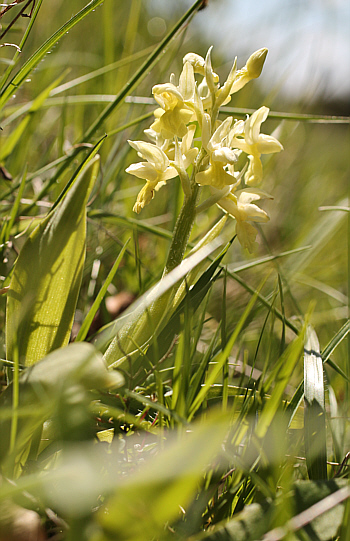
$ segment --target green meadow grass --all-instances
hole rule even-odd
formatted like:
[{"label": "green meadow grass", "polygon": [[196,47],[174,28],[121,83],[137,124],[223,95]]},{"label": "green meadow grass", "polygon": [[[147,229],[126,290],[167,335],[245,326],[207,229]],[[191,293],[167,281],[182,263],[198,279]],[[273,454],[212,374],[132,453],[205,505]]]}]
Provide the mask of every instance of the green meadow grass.
[{"label": "green meadow grass", "polygon": [[[265,189],[275,197],[264,205],[272,220],[259,228],[259,249],[250,256],[234,238],[234,220],[219,221],[224,214],[215,206],[197,216],[189,243],[185,265],[161,279],[182,197],[177,179],[169,183],[138,216],[131,211],[142,183],[124,171],[136,158],[126,140],[139,140],[150,123],[155,104],[150,100],[152,85],[168,81],[170,72],[179,73],[183,55],[190,51],[202,54],[211,45],[188,34],[191,22],[202,2],[198,0],[180,18],[168,21],[168,31],[159,39],[147,33],[147,2],[36,0],[30,18],[18,17],[10,29],[4,32],[23,8],[28,15],[32,6],[20,2],[3,14],[0,56],[0,221],[1,229],[0,366],[3,391],[0,396],[0,540],[19,539],[40,530],[35,539],[103,541],[157,539],[230,541],[349,540],[349,352],[349,118],[325,115],[313,105],[283,104],[264,95],[254,80],[222,111],[239,119],[266,103],[271,109],[265,128],[283,143],[284,152],[264,157]],[[160,323],[153,313],[177,286],[182,290],[171,310],[163,306]],[[221,229],[216,243],[190,252],[209,232],[213,239]],[[139,341],[141,325],[147,328],[148,340]]]}]

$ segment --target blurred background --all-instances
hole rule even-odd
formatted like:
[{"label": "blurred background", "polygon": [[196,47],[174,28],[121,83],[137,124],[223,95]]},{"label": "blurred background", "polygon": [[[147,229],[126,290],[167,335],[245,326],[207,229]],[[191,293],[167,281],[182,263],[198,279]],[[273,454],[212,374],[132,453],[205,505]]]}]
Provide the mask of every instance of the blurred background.
[{"label": "blurred background", "polygon": [[[102,283],[116,256],[116,247],[130,235],[131,221],[136,218],[131,209],[141,185],[139,180],[126,174],[124,168],[138,159],[125,140],[145,138],[142,132],[151,123],[148,119],[116,134],[116,129],[153,109],[154,105],[144,104],[139,98],[150,98],[152,85],[169,81],[170,73],[180,74],[183,55],[191,51],[203,55],[213,45],[213,65],[223,80],[237,55],[240,68],[255,50],[266,46],[269,51],[262,75],[234,96],[230,106],[237,108],[256,108],[265,105],[278,112],[346,116],[350,114],[350,3],[346,0],[268,0],[259,3],[253,0],[209,0],[207,4],[175,38],[158,63],[133,93],[135,100],[126,103],[108,119],[103,129],[110,135],[102,149],[102,173],[91,209],[109,211],[116,219],[89,222],[90,234],[81,308],[83,313]],[[279,272],[285,288],[284,309],[287,317],[297,319],[315,303],[312,321],[318,332],[322,348],[348,318],[348,253],[350,222],[348,208],[349,182],[349,120],[330,121],[324,118],[318,121],[268,119],[263,126],[263,132],[277,135],[285,149],[283,153],[264,157],[264,189],[275,197],[264,205],[272,220],[261,229],[259,251],[251,256],[234,243],[226,262],[232,271],[256,259],[297,249],[302,251],[256,268],[239,271],[242,278],[255,287],[271,269]],[[88,74],[84,81],[63,88],[49,99],[41,110],[34,114],[20,146],[6,160],[6,167],[16,179],[26,163],[33,178],[31,190],[36,194],[56,169],[35,173],[69,151],[157,44],[192,3],[188,0],[105,0],[103,4],[66,35],[44,60],[2,114],[2,141],[16,125],[16,119],[6,124],[19,106],[33,99],[58,77],[64,75],[62,84]],[[112,293],[126,291],[136,297],[160,276],[168,245],[168,239],[138,231],[137,240],[142,269],[129,257],[114,282]],[[57,29],[87,3],[83,0],[44,0],[32,33],[22,55],[22,63]],[[137,219],[144,225],[171,230],[181,201],[177,183],[169,183]],[[228,288],[229,302],[228,325],[234,326],[250,296],[237,283],[231,282]],[[201,235],[221,214],[214,208],[197,219],[194,237]],[[335,353],[337,362],[347,371],[347,348],[345,340]],[[27,20],[20,20],[6,39],[17,44]],[[10,47],[1,48],[0,70],[4,71],[13,54]],[[213,294],[210,311],[215,321],[220,319],[221,300]],[[67,176],[59,179],[50,196],[55,198],[67,180]],[[245,338],[255,340],[261,331],[253,326],[247,330]],[[122,65],[120,61],[131,57],[132,61]],[[97,275],[95,261],[99,261]]]}]

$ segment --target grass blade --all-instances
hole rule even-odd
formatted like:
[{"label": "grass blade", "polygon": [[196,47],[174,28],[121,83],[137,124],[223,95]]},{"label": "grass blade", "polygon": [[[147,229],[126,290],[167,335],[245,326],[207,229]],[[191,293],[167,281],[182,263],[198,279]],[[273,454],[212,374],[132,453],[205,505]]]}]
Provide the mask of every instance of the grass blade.
[{"label": "grass blade", "polygon": [[86,337],[95,315],[107,291],[109,285],[113,279],[123,257],[130,239],[129,238],[124,245],[118,256],[103,285],[100,290],[83,323],[81,327],[75,340],[75,342],[83,341]]},{"label": "grass blade", "polygon": [[2,145],[0,153],[0,162],[4,161],[12,152],[19,140],[29,123],[33,113],[39,110],[45,101],[48,97],[52,89],[63,79],[67,72],[65,72],[57,79],[44,90],[39,95],[32,103],[31,107],[28,110],[27,114],[24,118],[15,129],[7,138],[4,144]]},{"label": "grass blade", "polygon": [[12,95],[25,80],[31,72],[58,41],[78,23],[88,14],[94,10],[98,6],[103,3],[103,0],[91,0],[88,4],[55,32],[51,37],[46,40],[28,60],[0,94],[0,111],[2,108]]},{"label": "grass blade", "polygon": [[[223,350],[216,356],[215,363],[216,363],[213,369],[209,374],[206,381],[192,403],[189,412],[189,420],[191,420],[207,395],[211,387],[215,382],[222,371],[227,359],[231,352],[232,348],[250,313],[254,306],[257,299],[257,295],[254,295],[250,300],[235,329]],[[259,291],[265,282],[264,280],[257,291]]]},{"label": "grass blade", "polygon": [[31,17],[27,28],[24,34],[19,46],[19,50],[16,50],[11,62],[2,77],[0,82],[0,86],[2,89],[11,74],[12,71],[16,65],[18,60],[19,60],[20,54],[28,38],[30,32],[33,27],[35,21],[43,1],[44,0],[39,0],[36,4]]},{"label": "grass blade", "polygon": [[306,333],[306,339],[304,353],[304,396],[305,402],[304,425],[305,448],[306,462],[310,480],[327,479],[327,461],[326,438],[325,412],[324,383],[323,365],[317,335],[311,326],[308,326]]},{"label": "grass blade", "polygon": [[273,419],[280,408],[282,403],[283,394],[298,361],[303,347],[303,332],[301,332],[297,338],[291,343],[280,358],[280,359],[264,383],[264,390],[267,391],[274,381],[275,385],[271,394],[271,398],[265,404],[260,417],[256,430],[257,436],[261,438],[265,436],[268,429]]}]

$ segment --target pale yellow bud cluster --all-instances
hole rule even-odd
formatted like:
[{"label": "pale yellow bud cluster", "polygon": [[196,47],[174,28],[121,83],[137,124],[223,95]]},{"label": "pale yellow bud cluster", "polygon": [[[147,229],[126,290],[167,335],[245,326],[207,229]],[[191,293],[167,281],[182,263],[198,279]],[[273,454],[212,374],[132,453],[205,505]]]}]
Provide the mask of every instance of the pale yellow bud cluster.
[{"label": "pale yellow bud cluster", "polygon": [[[154,112],[155,119],[150,128],[145,131],[152,143],[138,141],[129,143],[145,161],[130,165],[125,171],[140,178],[146,179],[146,183],[139,193],[133,210],[138,213],[154,198],[154,193],[170,179],[179,176],[185,196],[190,196],[194,185],[210,186],[210,193],[196,210],[203,210],[215,203],[237,220],[236,231],[241,245],[252,251],[255,242],[256,230],[250,222],[264,222],[269,219],[266,213],[254,202],[271,196],[253,187],[261,183],[263,175],[261,155],[278,152],[284,147],[273,137],[260,133],[261,124],[266,120],[270,109],[262,107],[245,120],[234,121],[231,116],[222,121],[218,117],[220,107],[230,102],[232,95],[261,74],[268,50],[264,48],[252,54],[242,69],[238,70],[235,61],[224,84],[220,86],[219,77],[212,68],[210,47],[205,59],[194,53],[187,53],[183,60],[183,67],[177,87],[173,73],[169,83],[155,85],[152,90],[154,98],[159,106]],[[248,160],[247,165],[240,171],[235,170],[240,153],[246,153]]]}]

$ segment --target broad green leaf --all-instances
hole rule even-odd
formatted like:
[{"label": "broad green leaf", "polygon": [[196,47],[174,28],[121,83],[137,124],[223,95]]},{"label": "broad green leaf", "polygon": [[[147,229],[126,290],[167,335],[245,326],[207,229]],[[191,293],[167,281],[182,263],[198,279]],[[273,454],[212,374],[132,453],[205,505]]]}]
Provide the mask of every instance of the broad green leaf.
[{"label": "broad green leaf", "polygon": [[350,488],[347,480],[339,479],[333,479],[328,481],[306,481],[304,480],[296,481],[294,485],[294,504],[297,515],[290,520],[288,525],[290,530],[296,530],[302,526],[309,537],[313,541],[329,541],[335,539],[342,523],[344,512],[344,501],[350,497]]},{"label": "broad green leaf", "polygon": [[312,327],[308,326],[306,333],[306,338],[304,352],[304,395],[305,403],[304,426],[305,448],[306,462],[308,470],[309,478],[313,480],[322,479],[327,479],[327,460],[326,437],[325,410],[324,385],[323,363],[317,336]]},{"label": "broad green leaf", "polygon": [[81,281],[85,255],[86,227],[86,213],[85,206],[99,170],[99,158],[97,155],[81,172],[63,200],[41,223],[31,234],[22,249],[15,265],[7,297],[6,332],[7,358],[12,360],[17,347],[19,362],[28,366],[36,362],[53,350],[62,347],[68,343]]},{"label": "broad green leaf", "polygon": [[204,539],[208,541],[253,541],[260,540],[268,528],[271,521],[271,516],[272,510],[271,506],[266,503],[262,504],[254,503],[245,507],[244,510],[237,514],[232,520],[217,524],[213,529],[192,538],[192,541],[198,541]]}]

